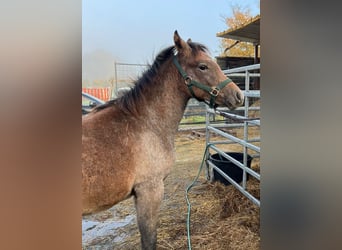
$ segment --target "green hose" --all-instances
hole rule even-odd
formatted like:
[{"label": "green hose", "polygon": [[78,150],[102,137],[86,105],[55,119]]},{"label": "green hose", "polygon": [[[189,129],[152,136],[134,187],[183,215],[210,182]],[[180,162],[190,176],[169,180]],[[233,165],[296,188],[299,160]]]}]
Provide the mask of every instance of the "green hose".
[{"label": "green hose", "polygon": [[199,170],[197,175],[193,181],[186,189],[186,195],[185,193],[187,204],[188,209],[187,212],[187,233],[188,245],[188,249],[191,250],[191,245],[190,228],[190,218],[191,208],[191,204],[188,197],[188,193],[198,179],[203,167],[205,159],[206,154],[211,144],[207,144],[207,146],[206,146],[202,161],[200,165]]}]

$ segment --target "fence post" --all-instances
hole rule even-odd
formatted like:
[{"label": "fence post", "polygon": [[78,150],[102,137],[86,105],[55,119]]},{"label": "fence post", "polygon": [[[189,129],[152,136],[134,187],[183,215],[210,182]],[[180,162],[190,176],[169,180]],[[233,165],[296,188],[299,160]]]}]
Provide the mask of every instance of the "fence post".
[{"label": "fence post", "polygon": [[114,65],[115,75],[115,95],[117,95],[118,91],[118,87],[117,72],[117,65],[116,61],[114,61]]}]

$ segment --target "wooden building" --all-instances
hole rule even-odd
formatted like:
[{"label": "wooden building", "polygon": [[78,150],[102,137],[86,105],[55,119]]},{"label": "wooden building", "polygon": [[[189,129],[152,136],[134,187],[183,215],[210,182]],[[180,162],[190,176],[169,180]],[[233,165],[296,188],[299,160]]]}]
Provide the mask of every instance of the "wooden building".
[{"label": "wooden building", "polygon": [[[246,23],[238,27],[229,29],[225,31],[216,34],[217,37],[226,38],[235,40],[238,42],[240,41],[252,43],[254,46],[254,57],[216,57],[218,63],[223,70],[228,69],[245,66],[253,64],[257,64],[260,63],[260,57],[258,56],[259,52],[260,44],[260,14]],[[260,79],[255,79],[251,84],[251,89],[260,89]],[[240,86],[238,79],[235,79]]]}]

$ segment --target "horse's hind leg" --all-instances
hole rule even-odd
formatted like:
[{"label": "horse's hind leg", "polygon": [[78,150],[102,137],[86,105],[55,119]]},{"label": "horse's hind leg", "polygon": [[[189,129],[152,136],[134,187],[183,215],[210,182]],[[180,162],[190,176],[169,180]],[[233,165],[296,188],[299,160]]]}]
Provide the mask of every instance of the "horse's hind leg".
[{"label": "horse's hind leg", "polygon": [[135,202],[137,213],[137,218],[139,229],[141,235],[141,239],[142,249],[145,250],[156,249],[157,237],[157,230],[158,214],[161,202],[163,198],[164,190],[164,186],[163,181],[157,182],[152,182],[140,184],[134,188],[135,194]]}]

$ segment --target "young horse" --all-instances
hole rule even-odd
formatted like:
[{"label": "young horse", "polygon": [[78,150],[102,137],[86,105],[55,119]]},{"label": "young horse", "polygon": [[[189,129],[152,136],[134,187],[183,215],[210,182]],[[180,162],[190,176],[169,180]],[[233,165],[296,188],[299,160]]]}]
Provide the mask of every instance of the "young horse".
[{"label": "young horse", "polygon": [[243,94],[237,86],[223,74],[219,67],[210,57],[205,46],[190,40],[184,42],[175,30],[174,37],[174,45],[160,52],[151,67],[145,72],[132,89],[123,96],[98,107],[92,112],[82,118],[82,195],[83,215],[109,208],[115,204],[131,196],[134,197],[137,214],[137,219],[141,237],[142,249],[156,249],[157,235],[157,216],[164,192],[164,185],[163,181],[169,173],[175,159],[174,144],[174,137],[188,101],[191,97],[210,103],[211,107],[219,105],[234,108],[242,104],[244,99]]}]

